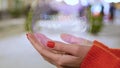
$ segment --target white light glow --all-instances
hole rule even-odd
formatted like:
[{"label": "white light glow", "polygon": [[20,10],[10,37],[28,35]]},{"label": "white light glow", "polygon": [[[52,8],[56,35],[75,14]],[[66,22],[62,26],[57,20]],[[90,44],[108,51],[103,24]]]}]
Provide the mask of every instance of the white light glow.
[{"label": "white light glow", "polygon": [[64,0],[64,1],[66,4],[74,6],[75,5],[79,4],[79,0]]},{"label": "white light glow", "polygon": [[99,13],[103,10],[102,9],[101,5],[97,4],[98,5],[93,5],[91,9],[92,13]]},{"label": "white light glow", "polygon": [[110,5],[109,3],[105,3],[103,4],[104,8],[104,13],[105,15],[109,15]]},{"label": "white light glow", "polygon": [[105,2],[111,3],[112,2],[116,3],[120,2],[120,0],[105,0]]},{"label": "white light glow", "polygon": [[88,5],[88,1],[86,0],[81,0],[81,4],[84,6],[87,6]]},{"label": "white light glow", "polygon": [[58,2],[62,2],[64,0],[55,0]]}]

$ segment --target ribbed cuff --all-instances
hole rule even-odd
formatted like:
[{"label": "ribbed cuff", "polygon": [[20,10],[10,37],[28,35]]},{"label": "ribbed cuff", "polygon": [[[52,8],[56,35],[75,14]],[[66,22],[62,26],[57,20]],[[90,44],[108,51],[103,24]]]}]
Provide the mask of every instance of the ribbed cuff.
[{"label": "ribbed cuff", "polygon": [[119,63],[119,58],[112,53],[108,47],[107,47],[103,44],[97,41],[94,41],[92,48],[90,50],[87,55],[84,59],[80,67],[81,68],[118,68],[118,65],[115,65]]}]

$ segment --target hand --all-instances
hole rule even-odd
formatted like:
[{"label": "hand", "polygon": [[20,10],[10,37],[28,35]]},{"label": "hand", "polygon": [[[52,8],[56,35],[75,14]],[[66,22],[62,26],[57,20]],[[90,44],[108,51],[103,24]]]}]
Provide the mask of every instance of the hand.
[{"label": "hand", "polygon": [[[60,68],[80,68],[80,64],[81,64],[84,58],[87,54],[91,47],[92,46],[86,46],[88,45],[92,45],[92,42],[91,42],[87,40],[75,37],[70,35],[64,34],[61,36],[63,40],[71,44],[66,44],[61,42],[55,41],[53,41],[49,39],[45,36],[40,34],[38,34],[39,42],[36,38],[35,35],[31,34],[27,34],[29,35],[27,36],[30,41],[36,49],[43,57],[44,58],[51,63],[55,65]],[[47,43],[47,41],[51,41],[55,43],[55,47],[50,49],[49,47],[49,49],[46,47]],[[60,53],[59,54],[57,53],[52,52],[55,51],[64,52],[64,54]]]}]

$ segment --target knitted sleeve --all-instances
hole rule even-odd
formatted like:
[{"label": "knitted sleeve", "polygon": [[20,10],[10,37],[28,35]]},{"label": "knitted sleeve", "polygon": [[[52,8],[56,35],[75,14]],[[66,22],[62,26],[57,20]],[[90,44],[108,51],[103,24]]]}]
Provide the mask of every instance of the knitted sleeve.
[{"label": "knitted sleeve", "polygon": [[84,59],[81,65],[80,64],[80,68],[120,68],[120,50],[118,49],[111,49],[107,47],[103,44],[97,41],[94,41],[92,48],[90,50],[87,55]]},{"label": "knitted sleeve", "polygon": [[110,49],[111,52],[115,54],[113,55],[115,55],[120,58],[120,49]]}]

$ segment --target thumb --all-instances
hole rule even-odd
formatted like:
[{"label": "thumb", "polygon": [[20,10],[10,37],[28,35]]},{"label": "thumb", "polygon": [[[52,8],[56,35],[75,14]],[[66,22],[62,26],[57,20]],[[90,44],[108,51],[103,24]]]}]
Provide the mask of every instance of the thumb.
[{"label": "thumb", "polygon": [[61,34],[61,36],[62,40],[68,43],[81,45],[84,45],[89,46],[87,45],[92,45],[92,42],[88,40],[81,38],[79,38],[69,34]]}]

